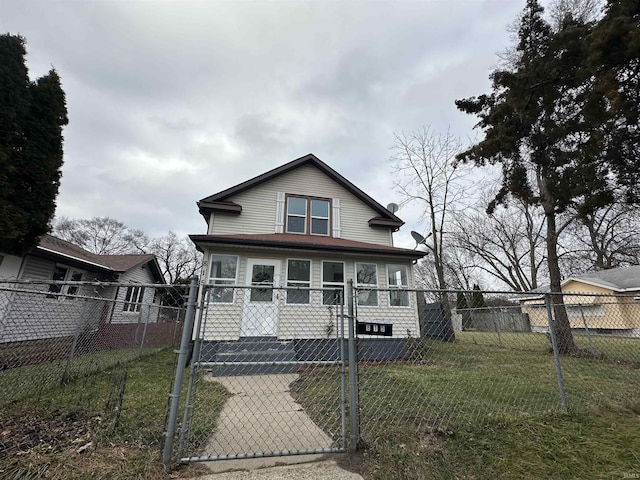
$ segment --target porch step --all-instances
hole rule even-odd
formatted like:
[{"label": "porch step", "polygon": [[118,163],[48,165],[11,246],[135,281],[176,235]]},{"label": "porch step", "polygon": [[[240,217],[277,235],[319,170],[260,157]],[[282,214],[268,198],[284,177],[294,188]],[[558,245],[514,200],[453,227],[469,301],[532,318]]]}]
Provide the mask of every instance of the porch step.
[{"label": "porch step", "polygon": [[212,375],[217,376],[233,376],[286,373],[293,373],[297,371],[296,354],[293,343],[279,341],[274,337],[243,337],[236,341],[223,341],[216,344],[213,362],[210,363]]}]

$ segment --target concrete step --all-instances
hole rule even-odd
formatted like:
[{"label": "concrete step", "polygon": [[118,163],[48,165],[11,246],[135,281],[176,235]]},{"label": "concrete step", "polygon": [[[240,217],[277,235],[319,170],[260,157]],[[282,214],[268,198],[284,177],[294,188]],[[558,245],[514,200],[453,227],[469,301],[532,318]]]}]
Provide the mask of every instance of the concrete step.
[{"label": "concrete step", "polygon": [[290,364],[281,364],[265,363],[255,364],[231,363],[223,364],[213,363],[211,366],[211,373],[214,377],[231,376],[261,375],[272,374],[295,373],[297,372],[298,367],[296,363]]}]

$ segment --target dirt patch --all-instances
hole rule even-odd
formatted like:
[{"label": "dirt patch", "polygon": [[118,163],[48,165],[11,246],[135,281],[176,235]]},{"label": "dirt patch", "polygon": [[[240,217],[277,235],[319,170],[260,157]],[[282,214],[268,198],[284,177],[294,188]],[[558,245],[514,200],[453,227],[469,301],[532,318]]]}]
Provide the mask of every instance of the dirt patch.
[{"label": "dirt patch", "polygon": [[7,459],[29,455],[36,453],[44,453],[63,450],[73,450],[81,452],[89,449],[92,442],[91,434],[99,425],[101,421],[100,417],[91,418],[82,413],[70,413],[55,412],[46,416],[42,416],[37,413],[26,413],[1,419],[0,444],[0,462],[5,463]]}]

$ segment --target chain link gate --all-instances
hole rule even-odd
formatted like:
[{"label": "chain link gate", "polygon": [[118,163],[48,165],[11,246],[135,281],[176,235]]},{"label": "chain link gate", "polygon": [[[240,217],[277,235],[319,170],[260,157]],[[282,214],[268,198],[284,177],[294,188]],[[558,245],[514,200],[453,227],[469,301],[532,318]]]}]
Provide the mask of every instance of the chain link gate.
[{"label": "chain link gate", "polygon": [[[203,286],[199,305],[195,318],[192,355],[176,458],[181,463],[206,461],[344,452],[346,448],[346,382],[347,328],[345,321],[342,290],[301,288],[273,288],[268,282],[250,286]],[[309,388],[309,382],[315,382],[318,377],[323,379],[318,389]]]}]

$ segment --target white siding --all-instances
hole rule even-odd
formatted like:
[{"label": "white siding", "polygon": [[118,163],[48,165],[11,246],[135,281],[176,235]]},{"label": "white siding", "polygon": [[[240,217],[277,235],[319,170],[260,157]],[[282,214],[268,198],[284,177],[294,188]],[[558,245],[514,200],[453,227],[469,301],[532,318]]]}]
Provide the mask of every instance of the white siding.
[{"label": "white siding", "polygon": [[[83,328],[96,328],[101,316],[104,315],[102,302],[91,302],[87,308],[83,299],[65,297],[67,287],[63,287],[61,294],[54,297],[47,295],[48,287],[47,282],[42,284],[21,286],[21,289],[35,290],[43,293],[28,293],[14,292],[4,306],[4,313],[5,317],[0,325],[0,341],[8,342],[74,336],[79,325]],[[90,274],[86,271],[67,265],[33,257],[27,256],[22,274],[20,279],[43,280],[50,280],[56,264],[68,269],[69,275],[73,272],[79,272],[83,274],[83,280]],[[81,295],[104,296],[102,292],[94,292],[92,287],[81,287],[77,294]]]},{"label": "white siding", "polygon": [[[154,301],[156,292],[154,288],[149,287],[145,287],[142,300],[142,305],[139,312],[132,312],[124,311],[124,303],[128,287],[121,285],[118,289],[116,301],[110,323],[142,323],[157,322],[159,310],[156,306],[150,306]],[[152,284],[156,282],[150,269],[148,263],[130,270],[120,275],[118,282],[132,285],[139,284]]]},{"label": "white siding", "polygon": [[18,277],[23,257],[12,255],[0,253],[0,257],[2,257],[2,261],[0,263],[0,279],[17,279]]},{"label": "white siding", "polygon": [[[321,288],[322,260],[345,262],[345,282],[355,277],[355,262],[376,263],[379,288],[387,288],[387,264],[407,264],[409,287],[413,289],[413,276],[411,260],[404,261],[387,257],[349,256],[337,254],[307,254],[301,251],[279,252],[250,249],[239,251],[223,246],[204,253],[207,264],[211,253],[239,255],[238,274],[238,285],[246,285],[246,268],[248,258],[271,259],[281,260],[279,286],[286,285],[287,259],[307,259],[312,261],[311,288]],[[283,339],[306,338],[325,338],[327,325],[331,319],[336,323],[337,307],[330,308],[322,303],[321,291],[311,293],[311,303],[307,305],[291,305],[286,303],[285,294],[279,295],[279,305],[278,338]],[[408,331],[413,338],[419,336],[418,314],[415,295],[409,293],[410,303],[409,307],[390,307],[388,292],[379,292],[379,305],[375,307],[358,307],[358,318],[365,320],[387,321],[393,323],[394,337],[406,337]],[[204,340],[234,340],[239,338],[242,318],[242,311],[244,303],[243,290],[237,290],[233,304],[219,304],[209,303],[206,308]],[[203,275],[204,282],[208,282],[208,270]]]},{"label": "white siding", "polygon": [[385,245],[391,245],[391,236],[388,229],[370,227],[367,221],[379,214],[351,193],[315,167],[309,164],[283,174],[249,190],[240,193],[227,199],[242,205],[241,215],[219,214],[211,214],[209,234],[236,234],[240,233],[267,234],[275,233],[277,197],[278,192],[301,195],[340,199],[340,237],[345,239]]}]

